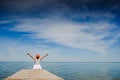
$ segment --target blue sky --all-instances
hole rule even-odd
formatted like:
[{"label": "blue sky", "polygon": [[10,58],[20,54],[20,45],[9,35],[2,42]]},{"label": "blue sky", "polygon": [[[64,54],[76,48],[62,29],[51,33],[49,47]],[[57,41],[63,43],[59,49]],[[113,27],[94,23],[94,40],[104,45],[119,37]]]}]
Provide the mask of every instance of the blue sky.
[{"label": "blue sky", "polygon": [[25,1],[17,0],[1,0],[0,3],[0,61],[31,61],[31,59],[25,54],[29,52],[33,55],[37,54],[35,53],[40,53],[42,57],[45,53],[49,53],[49,56],[44,60],[46,61],[67,62],[120,62],[120,8],[120,1],[118,0],[64,0],[66,1],[60,0],[23,0]]}]

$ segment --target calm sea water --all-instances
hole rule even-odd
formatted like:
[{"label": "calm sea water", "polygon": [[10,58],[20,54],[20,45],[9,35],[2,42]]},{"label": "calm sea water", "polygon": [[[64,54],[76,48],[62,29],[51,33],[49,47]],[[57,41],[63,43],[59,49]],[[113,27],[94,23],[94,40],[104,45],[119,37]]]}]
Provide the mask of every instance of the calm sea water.
[{"label": "calm sea water", "polygon": [[[120,63],[69,63],[65,62],[67,63],[59,62],[42,62],[41,64],[43,68],[63,78],[66,80],[120,80]],[[6,79],[6,77],[11,75],[17,71],[21,70],[22,69],[31,69],[34,63],[32,62],[0,62],[0,80],[4,80],[5,77]]]}]

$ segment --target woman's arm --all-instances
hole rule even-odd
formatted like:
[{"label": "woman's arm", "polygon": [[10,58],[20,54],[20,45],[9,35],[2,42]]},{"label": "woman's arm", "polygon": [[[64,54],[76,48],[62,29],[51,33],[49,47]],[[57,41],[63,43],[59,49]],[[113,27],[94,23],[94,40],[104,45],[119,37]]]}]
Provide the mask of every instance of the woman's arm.
[{"label": "woman's arm", "polygon": [[29,53],[26,54],[29,56],[35,61],[35,58]]},{"label": "woman's arm", "polygon": [[39,59],[41,60],[47,56],[49,55],[47,54],[46,54],[41,58]]}]

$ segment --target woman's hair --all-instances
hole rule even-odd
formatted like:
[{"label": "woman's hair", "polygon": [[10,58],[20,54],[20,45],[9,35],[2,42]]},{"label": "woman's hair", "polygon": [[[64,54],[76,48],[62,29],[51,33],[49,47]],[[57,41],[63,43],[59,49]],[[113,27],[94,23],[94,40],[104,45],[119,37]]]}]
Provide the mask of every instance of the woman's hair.
[{"label": "woman's hair", "polygon": [[40,58],[40,54],[36,54],[36,59],[39,59]]}]

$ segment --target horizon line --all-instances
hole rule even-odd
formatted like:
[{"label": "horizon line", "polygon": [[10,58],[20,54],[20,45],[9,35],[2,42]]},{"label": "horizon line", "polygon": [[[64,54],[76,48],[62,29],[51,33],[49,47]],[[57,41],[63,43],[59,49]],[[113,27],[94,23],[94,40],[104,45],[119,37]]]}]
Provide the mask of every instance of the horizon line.
[{"label": "horizon line", "polygon": [[[56,63],[120,63],[120,62],[116,62],[118,61],[114,62],[115,61],[107,62],[79,62],[75,61],[77,62],[71,62],[73,61],[69,62],[59,61],[40,61],[43,62]],[[1,62],[35,62],[33,61],[0,61]]]}]

